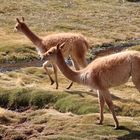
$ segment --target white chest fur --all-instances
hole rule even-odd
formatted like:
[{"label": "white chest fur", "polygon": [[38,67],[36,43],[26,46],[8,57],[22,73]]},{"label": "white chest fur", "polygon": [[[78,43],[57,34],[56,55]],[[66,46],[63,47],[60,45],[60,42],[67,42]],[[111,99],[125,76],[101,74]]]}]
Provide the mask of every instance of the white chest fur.
[{"label": "white chest fur", "polygon": [[43,57],[43,54],[46,52],[41,48],[36,48],[37,51],[39,56],[40,56],[42,60]]}]

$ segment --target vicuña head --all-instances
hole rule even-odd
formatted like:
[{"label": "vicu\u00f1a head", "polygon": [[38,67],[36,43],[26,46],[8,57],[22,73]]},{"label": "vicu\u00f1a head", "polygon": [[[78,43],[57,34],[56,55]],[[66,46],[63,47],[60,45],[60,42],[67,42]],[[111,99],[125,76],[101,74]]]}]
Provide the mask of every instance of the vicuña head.
[{"label": "vicu\u00f1a head", "polygon": [[22,32],[22,29],[26,26],[24,22],[25,19],[24,18],[23,16],[20,22],[19,18],[16,18],[17,23],[16,24],[14,30],[14,31],[18,31]]},{"label": "vicu\u00f1a head", "polygon": [[62,51],[63,47],[65,46],[65,42],[61,44],[59,44],[59,43],[55,46],[51,48],[45,53],[43,55],[43,59],[48,60],[52,60],[50,61],[56,62],[57,60],[57,55],[58,51]]}]

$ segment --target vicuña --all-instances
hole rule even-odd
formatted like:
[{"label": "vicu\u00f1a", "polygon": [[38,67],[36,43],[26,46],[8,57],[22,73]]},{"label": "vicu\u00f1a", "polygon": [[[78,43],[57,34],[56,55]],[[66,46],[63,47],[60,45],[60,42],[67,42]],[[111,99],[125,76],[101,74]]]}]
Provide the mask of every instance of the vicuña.
[{"label": "vicu\u00f1a", "polygon": [[[17,17],[17,22],[15,26],[15,30],[21,32],[31,40],[36,47],[37,50],[39,55],[42,57],[42,54],[46,52],[52,47],[58,44],[59,43],[66,42],[65,46],[62,51],[63,56],[66,58],[70,56],[71,56],[72,59],[74,63],[75,68],[78,70],[81,68],[84,68],[87,64],[85,56],[86,56],[86,53],[89,47],[89,45],[87,41],[84,36],[80,34],[70,33],[61,33],[49,35],[45,37],[39,37],[32,32],[28,27],[25,22],[23,16],[21,22]],[[56,89],[58,88],[57,70],[57,67],[54,61],[48,61],[43,64],[43,67],[48,75],[52,84],[55,82],[49,73],[47,67],[50,63],[52,65],[54,72],[55,75]],[[68,89],[72,86],[73,82],[71,82],[71,84],[67,87]]]},{"label": "vicu\u00f1a", "polygon": [[113,116],[113,118],[115,122],[115,129],[119,128],[119,123],[116,117],[112,100],[109,90],[109,88],[123,84],[128,81],[129,78],[132,77],[132,80],[137,89],[140,91],[140,52],[134,51],[126,51],[106,56],[96,59],[83,69],[78,71],[70,69],[65,62],[61,51],[62,49],[65,45],[65,43],[64,43],[60,45],[59,44],[56,46],[51,48],[44,54],[44,58],[48,60],[52,60],[57,64],[59,68],[66,77],[74,82],[76,82],[80,84],[86,85],[93,89],[96,89],[98,92],[98,96],[100,107],[100,119],[99,124],[102,124],[104,119],[103,112],[105,103],[105,101],[108,106]]}]

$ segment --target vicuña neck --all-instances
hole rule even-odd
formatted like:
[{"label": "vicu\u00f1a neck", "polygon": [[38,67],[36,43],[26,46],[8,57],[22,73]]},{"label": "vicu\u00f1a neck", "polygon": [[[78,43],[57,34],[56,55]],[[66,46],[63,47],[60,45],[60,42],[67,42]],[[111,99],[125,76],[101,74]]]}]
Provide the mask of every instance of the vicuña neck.
[{"label": "vicu\u00f1a neck", "polygon": [[74,82],[80,83],[81,85],[80,75],[80,71],[75,71],[69,68],[65,62],[64,58],[61,52],[59,50],[57,57],[57,64],[62,73],[69,79]]},{"label": "vicu\u00f1a neck", "polygon": [[26,24],[24,24],[24,28],[22,28],[22,31],[33,43],[34,44],[39,47],[41,47],[41,40],[42,42],[41,38],[40,38],[36,35],[28,28]]}]

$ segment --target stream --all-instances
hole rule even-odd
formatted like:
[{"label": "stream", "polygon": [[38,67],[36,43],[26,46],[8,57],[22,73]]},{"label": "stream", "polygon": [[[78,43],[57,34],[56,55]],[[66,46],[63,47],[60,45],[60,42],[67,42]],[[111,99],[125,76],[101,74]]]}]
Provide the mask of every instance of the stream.
[{"label": "stream", "polygon": [[[98,45],[92,46],[89,50],[90,55],[91,53],[91,57],[87,59],[88,63],[89,63],[96,58],[100,56],[103,56],[118,52],[119,52],[133,46],[140,45],[140,39],[132,39],[134,40],[130,40],[126,42],[127,41],[122,42],[108,43],[103,43],[102,45]],[[27,61],[27,60],[19,62],[13,63],[15,62],[10,63],[6,63],[0,64],[0,72],[13,71],[17,70],[21,68],[32,67],[42,67],[42,65],[45,61],[40,60],[42,59],[33,59],[35,60]],[[70,59],[69,59],[65,62],[69,65],[73,65],[72,64]]]}]

